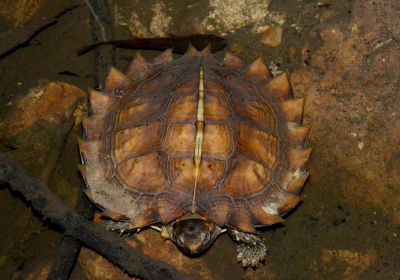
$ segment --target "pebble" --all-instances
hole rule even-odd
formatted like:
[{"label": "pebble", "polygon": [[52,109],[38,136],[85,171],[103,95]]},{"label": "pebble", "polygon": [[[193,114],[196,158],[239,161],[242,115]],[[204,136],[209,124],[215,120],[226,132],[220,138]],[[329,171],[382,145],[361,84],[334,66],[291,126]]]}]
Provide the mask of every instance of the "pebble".
[{"label": "pebble", "polygon": [[262,36],[261,41],[264,45],[271,47],[276,47],[280,45],[282,40],[283,29],[280,27],[270,27],[264,32]]}]

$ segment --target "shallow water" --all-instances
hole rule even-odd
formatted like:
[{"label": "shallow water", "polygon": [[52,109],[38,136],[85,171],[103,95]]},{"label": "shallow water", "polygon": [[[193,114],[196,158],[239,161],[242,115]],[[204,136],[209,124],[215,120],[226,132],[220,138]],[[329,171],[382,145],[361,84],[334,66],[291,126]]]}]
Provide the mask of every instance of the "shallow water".
[{"label": "shallow water", "polygon": [[[399,243],[400,211],[400,122],[399,71],[400,5],[397,0],[365,1],[297,1],[293,0],[273,1],[247,0],[242,8],[236,0],[229,6],[223,1],[213,1],[208,5],[193,1],[111,1],[110,12],[115,19],[110,23],[115,38],[127,38],[131,36],[166,36],[210,32],[227,37],[229,50],[249,62],[261,55],[265,62],[273,62],[281,70],[290,73],[294,94],[306,97],[304,121],[312,123],[308,144],[314,147],[309,167],[311,175],[302,193],[304,202],[286,218],[286,225],[262,231],[269,249],[265,265],[256,270],[243,270],[235,261],[235,244],[226,236],[220,237],[211,249],[199,259],[191,260],[181,255],[172,244],[162,242],[157,233],[146,231],[125,240],[142,248],[148,254],[170,262],[178,268],[206,279],[400,279],[400,248]],[[80,47],[91,43],[90,14],[83,1],[38,1],[4,1],[0,6],[5,13],[0,13],[1,33],[12,31],[18,23],[24,28],[43,18],[59,15],[54,24],[36,33],[29,43],[21,46],[0,60],[0,112],[2,125],[8,119],[10,108],[33,87],[43,80],[66,82],[84,89],[98,87],[93,80],[94,57],[93,52],[77,58],[76,52]],[[57,252],[62,236],[50,226],[42,223],[28,207],[5,188],[1,188],[0,243],[0,279],[43,279]],[[10,130],[2,129],[0,151],[12,153],[13,159],[38,175],[57,127],[39,124],[25,131],[14,140],[9,139]],[[77,143],[81,128],[77,125],[69,137],[56,172],[50,184],[52,189],[73,208],[81,181],[76,167],[79,162]],[[87,250],[82,250],[80,258],[70,279],[125,279],[124,274]],[[283,41],[278,48],[269,48],[261,44],[261,32],[267,25],[280,26],[284,29]],[[115,53],[115,66],[123,70],[137,51],[117,49]],[[155,57],[159,52],[141,51],[145,58]],[[20,8],[28,2],[33,6],[29,9]],[[215,56],[224,57],[222,51]]]}]

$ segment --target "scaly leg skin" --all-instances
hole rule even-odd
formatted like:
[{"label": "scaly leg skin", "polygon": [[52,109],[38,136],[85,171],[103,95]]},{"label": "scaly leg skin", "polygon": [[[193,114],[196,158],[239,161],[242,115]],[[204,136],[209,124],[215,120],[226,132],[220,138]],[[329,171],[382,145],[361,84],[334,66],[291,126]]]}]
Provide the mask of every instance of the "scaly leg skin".
[{"label": "scaly leg skin", "polygon": [[121,236],[124,232],[132,230],[132,227],[130,223],[129,222],[112,220],[108,220],[104,222],[104,226],[107,230],[112,231],[116,231],[120,233]]},{"label": "scaly leg skin", "polygon": [[255,234],[247,233],[238,231],[231,228],[227,230],[229,234],[233,240],[239,243],[237,249],[237,260],[240,264],[241,261],[243,267],[246,268],[250,266],[256,267],[265,260],[266,253],[267,249],[263,239],[259,236]]}]

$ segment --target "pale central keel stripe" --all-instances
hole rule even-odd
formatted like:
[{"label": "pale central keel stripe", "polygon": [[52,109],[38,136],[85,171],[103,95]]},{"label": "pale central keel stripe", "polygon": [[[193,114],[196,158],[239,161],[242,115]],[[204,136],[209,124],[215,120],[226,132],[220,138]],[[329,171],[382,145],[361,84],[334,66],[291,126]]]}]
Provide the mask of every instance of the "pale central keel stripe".
[{"label": "pale central keel stripe", "polygon": [[192,197],[192,205],[191,212],[194,213],[196,212],[196,200],[198,179],[199,175],[200,167],[202,156],[202,148],[204,137],[204,120],[205,110],[204,105],[205,101],[204,78],[204,72],[202,66],[200,66],[199,77],[199,86],[198,101],[196,121],[196,134],[195,143],[194,166],[194,178],[195,178]]}]

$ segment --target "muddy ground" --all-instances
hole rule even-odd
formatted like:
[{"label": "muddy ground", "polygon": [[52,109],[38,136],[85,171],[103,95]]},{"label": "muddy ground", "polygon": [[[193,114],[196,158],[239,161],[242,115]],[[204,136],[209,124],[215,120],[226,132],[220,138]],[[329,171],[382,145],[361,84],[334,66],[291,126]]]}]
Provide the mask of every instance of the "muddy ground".
[{"label": "muddy ground", "polygon": [[[126,238],[127,242],[142,248],[147,254],[171,263],[180,270],[208,279],[400,279],[400,90],[400,17],[400,2],[396,0],[350,1],[275,0],[211,1],[119,1],[108,1],[112,19],[109,23],[115,38],[125,39],[131,36],[160,36],[211,33],[225,37],[230,51],[250,62],[261,55],[264,61],[290,74],[295,96],[306,96],[305,122],[313,124],[308,143],[314,148],[309,167],[311,176],[302,193],[304,201],[286,220],[285,226],[262,231],[269,249],[265,265],[257,269],[243,270],[235,261],[235,244],[226,236],[222,236],[206,254],[198,259],[189,259],[178,252],[175,246],[162,240],[156,232],[148,231]],[[97,87],[93,79],[94,59],[93,53],[75,56],[79,48],[92,42],[89,10],[84,1],[4,0],[0,2],[0,45],[9,44],[15,47],[0,58],[0,121],[1,137],[0,152],[4,152],[39,177],[57,129],[65,120],[65,116],[78,102],[81,109],[85,109],[85,93],[66,85],[62,87],[47,82],[68,83],[84,90]],[[50,225],[42,222],[30,208],[3,186],[0,190],[0,279],[45,279],[61,240],[61,234]],[[79,160],[77,138],[81,134],[78,114],[75,123],[49,187],[73,208],[82,179],[77,171]],[[121,271],[87,249],[83,249],[71,279],[129,279]],[[283,42],[276,48],[267,47],[260,42],[263,34],[269,26],[283,27]],[[124,69],[137,51],[117,49],[115,53],[116,68]],[[154,57],[159,52],[141,51],[146,58]],[[53,100],[62,94],[62,102]],[[50,97],[43,100],[47,89]]]}]

